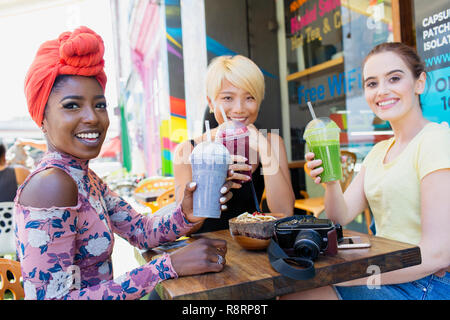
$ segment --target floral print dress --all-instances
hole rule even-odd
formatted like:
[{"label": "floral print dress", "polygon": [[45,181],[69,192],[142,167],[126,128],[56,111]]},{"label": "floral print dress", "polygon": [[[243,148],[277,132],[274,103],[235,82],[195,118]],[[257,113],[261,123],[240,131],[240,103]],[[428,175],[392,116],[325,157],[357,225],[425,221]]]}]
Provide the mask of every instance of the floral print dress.
[{"label": "floral print dress", "polygon": [[[165,254],[140,267],[132,270],[113,280],[113,273],[111,257],[114,243],[114,233],[129,241],[133,245],[141,249],[154,247],[164,242],[172,241],[189,231],[194,224],[188,223],[179,205],[173,214],[162,216],[144,216],[134,211],[130,205],[108,188],[94,172],[88,168],[88,161],[55,152],[51,152],[46,154],[36,169],[19,189],[15,201],[15,228],[17,252],[21,265],[25,294],[25,299],[138,299],[151,291],[159,281],[178,277],[172,266],[170,256]],[[34,208],[20,205],[18,201],[23,188],[34,174],[52,167],[61,169],[73,178],[78,188],[78,204],[74,207]]]}]

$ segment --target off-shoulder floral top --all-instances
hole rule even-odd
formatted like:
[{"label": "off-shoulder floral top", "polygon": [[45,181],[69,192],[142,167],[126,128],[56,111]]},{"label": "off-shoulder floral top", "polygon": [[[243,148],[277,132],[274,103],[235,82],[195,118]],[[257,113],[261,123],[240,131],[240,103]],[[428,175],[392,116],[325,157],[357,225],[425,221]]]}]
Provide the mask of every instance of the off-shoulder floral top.
[{"label": "off-shoulder floral top", "polygon": [[[144,216],[134,211],[130,205],[108,188],[96,174],[88,168],[88,161],[78,159],[61,153],[51,152],[46,154],[36,169],[19,189],[15,201],[15,228],[17,252],[21,265],[25,294],[25,299],[137,299],[149,293],[157,283],[163,280],[178,277],[172,266],[170,256],[166,254],[113,280],[113,273],[111,256],[114,243],[114,232],[140,249],[154,247],[164,242],[171,241],[186,233],[194,225],[187,221],[179,205],[173,214],[162,216]],[[78,204],[74,207],[33,208],[21,205],[18,201],[22,190],[32,176],[51,167],[61,169],[73,178],[78,187]]]}]

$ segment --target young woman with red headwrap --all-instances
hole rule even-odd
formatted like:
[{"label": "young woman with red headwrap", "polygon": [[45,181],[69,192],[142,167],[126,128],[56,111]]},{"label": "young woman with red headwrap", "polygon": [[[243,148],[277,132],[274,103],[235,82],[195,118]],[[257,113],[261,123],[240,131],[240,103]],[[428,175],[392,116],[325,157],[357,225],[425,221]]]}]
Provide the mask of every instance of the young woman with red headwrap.
[{"label": "young woman with red headwrap", "polygon": [[[195,185],[188,185],[182,202],[172,214],[161,216],[143,216],[134,211],[125,201],[107,187],[89,167],[89,161],[99,154],[109,123],[104,92],[106,81],[103,56],[104,46],[101,37],[87,27],[80,27],[74,31],[61,34],[59,38],[42,44],[26,76],[25,91],[28,107],[32,118],[43,131],[47,141],[48,151],[36,169],[27,179],[18,191],[15,201],[16,217],[16,244],[22,270],[26,299],[137,299],[150,292],[159,281],[184,275],[221,271],[225,263],[226,243],[221,240],[199,240],[171,254],[164,254],[160,257],[113,280],[111,258],[115,232],[139,248],[148,248],[173,240],[186,233],[203,220],[193,216],[192,195]],[[231,198],[230,182],[224,185],[224,203]]]}]

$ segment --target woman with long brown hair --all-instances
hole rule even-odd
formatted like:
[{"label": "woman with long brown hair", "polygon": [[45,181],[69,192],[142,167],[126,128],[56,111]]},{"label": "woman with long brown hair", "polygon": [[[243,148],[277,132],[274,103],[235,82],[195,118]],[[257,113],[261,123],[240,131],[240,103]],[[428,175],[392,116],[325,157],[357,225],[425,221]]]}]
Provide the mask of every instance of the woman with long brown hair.
[{"label": "woman with long brown hair", "polygon": [[[343,194],[338,182],[326,182],[325,209],[328,218],[345,226],[369,206],[373,214],[376,228],[376,235],[387,238],[418,245],[421,251],[422,263],[416,266],[380,274],[380,287],[374,289],[369,288],[367,278],[350,281],[346,283],[293,294],[285,298],[307,299],[332,298],[354,299],[450,299],[450,275],[449,271],[450,259],[450,233],[447,228],[450,224],[450,198],[447,193],[450,188],[450,131],[448,124],[431,122],[423,116],[420,104],[420,96],[424,91],[427,77],[424,64],[413,49],[403,43],[384,43],[375,47],[367,56],[363,64],[363,82],[366,101],[376,116],[385,121],[389,121],[394,133],[393,138],[377,143],[365,158],[359,172]],[[314,153],[307,153],[305,157],[311,170],[310,176],[320,184],[321,160],[314,160]]]}]

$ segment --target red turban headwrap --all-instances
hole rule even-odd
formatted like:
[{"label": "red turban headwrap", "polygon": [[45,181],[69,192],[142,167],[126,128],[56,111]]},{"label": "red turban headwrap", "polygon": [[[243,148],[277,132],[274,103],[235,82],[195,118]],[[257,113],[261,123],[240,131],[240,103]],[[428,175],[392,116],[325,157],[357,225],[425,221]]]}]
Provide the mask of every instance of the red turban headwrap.
[{"label": "red turban headwrap", "polygon": [[27,73],[25,80],[25,94],[29,111],[33,120],[41,127],[44,115],[44,110],[49,96],[55,80],[58,75],[70,75],[91,76],[95,77],[104,90],[107,79],[104,69],[104,44],[102,38],[89,28],[82,26],[71,32],[64,32],[57,39],[44,42],[37,52],[36,56]]}]

